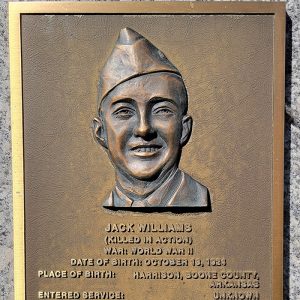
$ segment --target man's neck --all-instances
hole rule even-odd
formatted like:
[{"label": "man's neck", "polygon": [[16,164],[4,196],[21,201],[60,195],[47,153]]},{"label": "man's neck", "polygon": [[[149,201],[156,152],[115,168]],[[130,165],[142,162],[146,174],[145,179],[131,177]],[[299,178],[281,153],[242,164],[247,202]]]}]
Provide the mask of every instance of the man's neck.
[{"label": "man's neck", "polygon": [[129,175],[116,171],[116,184],[119,190],[129,198],[133,201],[142,201],[158,189],[171,177],[175,174],[178,169],[178,166],[173,166],[171,169],[161,174],[157,178],[152,181],[148,181],[140,180]]}]

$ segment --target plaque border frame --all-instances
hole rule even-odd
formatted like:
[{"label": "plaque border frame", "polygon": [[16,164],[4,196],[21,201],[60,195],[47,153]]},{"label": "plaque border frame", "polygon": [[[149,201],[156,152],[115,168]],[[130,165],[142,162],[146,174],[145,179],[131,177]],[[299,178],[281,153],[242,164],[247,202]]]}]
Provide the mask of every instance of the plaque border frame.
[{"label": "plaque border frame", "polygon": [[11,92],[12,162],[13,194],[14,258],[14,299],[19,300],[26,300],[25,267],[25,236],[24,173],[23,138],[22,74],[21,39],[21,19],[23,14],[150,14],[251,14],[274,15],[274,48],[273,71],[273,134],[272,195],[272,216],[272,300],[278,300],[283,299],[283,204],[284,182],[284,110],[285,84],[284,80],[285,54],[285,2],[227,2],[222,2],[109,2],[19,2],[9,3],[10,86]]}]

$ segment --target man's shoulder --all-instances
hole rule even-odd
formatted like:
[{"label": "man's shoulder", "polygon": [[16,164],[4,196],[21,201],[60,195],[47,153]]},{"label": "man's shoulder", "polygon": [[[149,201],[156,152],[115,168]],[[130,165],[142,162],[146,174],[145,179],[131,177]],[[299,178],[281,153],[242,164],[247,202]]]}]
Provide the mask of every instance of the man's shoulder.
[{"label": "man's shoulder", "polygon": [[172,201],[170,202],[168,206],[191,207],[208,207],[209,193],[208,188],[181,170],[182,176],[181,182],[174,196]]},{"label": "man's shoulder", "polygon": [[113,192],[112,190],[106,198],[102,206],[106,208],[113,207],[114,207],[113,198]]}]

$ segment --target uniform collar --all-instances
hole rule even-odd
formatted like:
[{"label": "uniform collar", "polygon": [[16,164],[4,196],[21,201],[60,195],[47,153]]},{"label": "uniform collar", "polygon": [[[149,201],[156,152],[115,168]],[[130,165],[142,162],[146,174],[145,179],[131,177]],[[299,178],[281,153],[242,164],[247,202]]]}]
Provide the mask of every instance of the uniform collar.
[{"label": "uniform collar", "polygon": [[176,194],[181,182],[182,182],[184,174],[181,170],[177,169],[175,173],[168,178],[162,185],[151,194],[143,200],[134,201],[127,196],[116,186],[112,192],[109,198],[110,206],[119,207],[158,207],[167,206],[168,203],[171,202]]}]

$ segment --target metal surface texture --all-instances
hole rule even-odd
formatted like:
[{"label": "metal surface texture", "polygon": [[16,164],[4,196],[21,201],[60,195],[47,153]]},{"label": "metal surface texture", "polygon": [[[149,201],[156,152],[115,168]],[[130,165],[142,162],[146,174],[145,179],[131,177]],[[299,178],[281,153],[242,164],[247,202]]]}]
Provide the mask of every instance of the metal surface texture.
[{"label": "metal surface texture", "polygon": [[[12,112],[15,269],[15,299],[231,299],[282,299],[283,151],[284,51],[285,10],[282,3],[146,3],[10,3],[10,41]],[[208,188],[211,199],[191,206],[191,197],[197,198],[197,190],[182,193],[175,210],[170,209],[165,195],[174,191],[174,184],[184,178],[190,181],[190,186]],[[108,205],[111,191],[117,189],[138,207],[128,209],[122,205]],[[114,56],[116,44],[127,44],[133,57],[124,60],[122,49]],[[156,192],[157,201],[147,206],[143,200]],[[142,40],[146,45],[132,49],[132,45]],[[118,59],[125,64],[121,69]],[[104,146],[104,152],[95,141]]]}]

